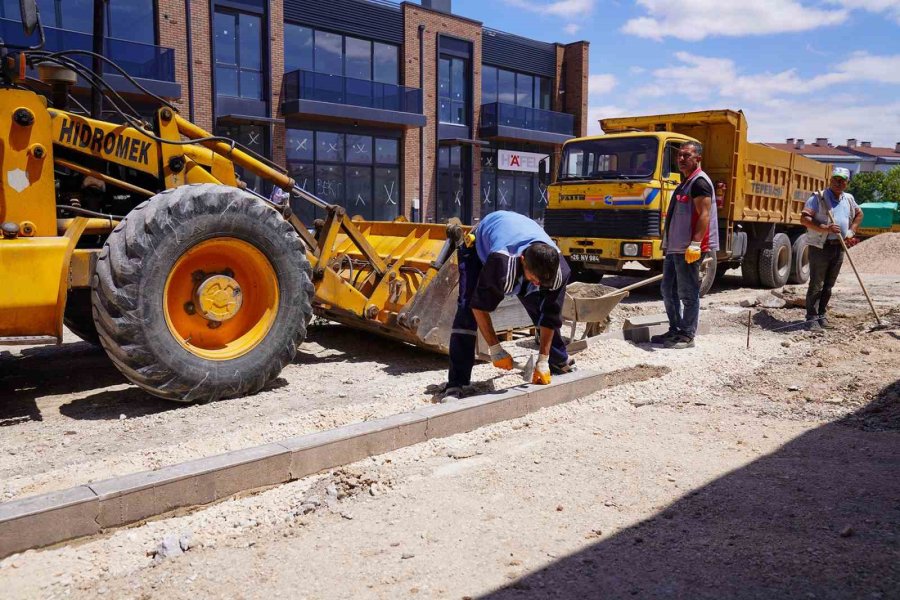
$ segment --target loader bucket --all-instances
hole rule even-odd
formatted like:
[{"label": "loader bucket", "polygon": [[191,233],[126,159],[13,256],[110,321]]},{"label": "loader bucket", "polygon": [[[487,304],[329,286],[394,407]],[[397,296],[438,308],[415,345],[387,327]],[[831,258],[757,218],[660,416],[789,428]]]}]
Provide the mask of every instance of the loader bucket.
[{"label": "loader bucket", "polygon": [[[444,225],[397,222],[357,221],[351,226],[370,248],[365,251],[347,232],[337,233],[329,243],[325,234],[319,234],[329,249],[320,248],[317,254],[326,258],[313,266],[318,274],[314,307],[317,314],[354,328],[365,330],[444,354],[448,353],[451,328],[457,305],[459,275],[455,252],[448,242]],[[528,315],[516,300],[501,305],[494,317],[495,328],[498,334],[532,325]],[[382,262],[386,272],[378,274],[377,261]],[[365,252],[372,252],[378,258],[367,257]]]}]

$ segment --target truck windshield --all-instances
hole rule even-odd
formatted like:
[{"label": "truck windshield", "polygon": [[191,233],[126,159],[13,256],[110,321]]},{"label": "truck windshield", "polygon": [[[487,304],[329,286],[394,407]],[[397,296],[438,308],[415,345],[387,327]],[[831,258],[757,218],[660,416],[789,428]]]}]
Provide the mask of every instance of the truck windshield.
[{"label": "truck windshield", "polygon": [[572,142],[564,147],[562,160],[560,166],[559,181],[574,180],[645,179],[651,178],[655,170],[659,143],[656,137],[629,137],[627,138],[610,138]]}]

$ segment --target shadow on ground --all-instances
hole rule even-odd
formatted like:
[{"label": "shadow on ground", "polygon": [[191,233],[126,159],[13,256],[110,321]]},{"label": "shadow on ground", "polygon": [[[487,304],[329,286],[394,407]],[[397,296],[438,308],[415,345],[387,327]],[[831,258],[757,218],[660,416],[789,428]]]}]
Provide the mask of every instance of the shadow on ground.
[{"label": "shadow on ground", "polygon": [[83,342],[64,344],[60,346],[45,346],[26,349],[18,357],[4,351],[0,357],[0,427],[14,425],[32,420],[41,421],[42,417],[36,403],[36,398],[53,395],[77,393],[127,382],[110,361],[102,348]]},{"label": "shadow on ground", "polygon": [[779,450],[684,496],[655,516],[483,597],[492,600],[523,598],[749,598],[886,599],[900,596],[900,380],[884,388],[872,403],[852,415],[809,432],[784,445]]}]

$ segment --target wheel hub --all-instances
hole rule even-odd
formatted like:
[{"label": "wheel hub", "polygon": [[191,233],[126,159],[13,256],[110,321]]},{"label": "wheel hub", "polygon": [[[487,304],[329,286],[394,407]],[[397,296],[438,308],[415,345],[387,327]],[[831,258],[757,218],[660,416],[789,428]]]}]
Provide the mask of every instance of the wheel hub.
[{"label": "wheel hub", "polygon": [[218,274],[207,277],[197,287],[195,304],[200,315],[211,321],[218,322],[224,322],[234,317],[241,308],[243,300],[241,287],[235,279],[226,275]]}]

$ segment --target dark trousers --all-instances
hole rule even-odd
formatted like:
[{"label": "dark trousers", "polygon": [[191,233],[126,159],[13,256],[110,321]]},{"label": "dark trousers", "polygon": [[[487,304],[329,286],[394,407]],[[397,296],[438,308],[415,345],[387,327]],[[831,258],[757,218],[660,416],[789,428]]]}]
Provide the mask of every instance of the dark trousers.
[{"label": "dark trousers", "polygon": [[826,241],[825,246],[821,249],[809,245],[809,257],[810,273],[809,284],[806,299],[806,308],[807,320],[826,315],[827,306],[832,294],[832,289],[840,273],[844,257],[844,252],[840,243],[830,243]]},{"label": "dark trousers", "polygon": [[[464,386],[471,384],[471,373],[474,365],[477,339],[477,324],[470,303],[482,268],[482,264],[474,247],[461,246],[457,251],[459,270],[459,295],[457,309],[452,326],[449,345],[450,364],[448,376],[448,387]],[[553,365],[565,365],[568,360],[568,354],[558,328],[554,330],[550,353],[549,363]],[[532,320],[536,327],[540,317],[542,298],[538,292],[527,296],[517,296]]]},{"label": "dark trousers", "polygon": [[696,333],[699,321],[700,299],[700,261],[689,264],[685,261],[685,254],[666,254],[664,262],[661,290],[668,319],[670,332],[684,335],[693,339]]}]

